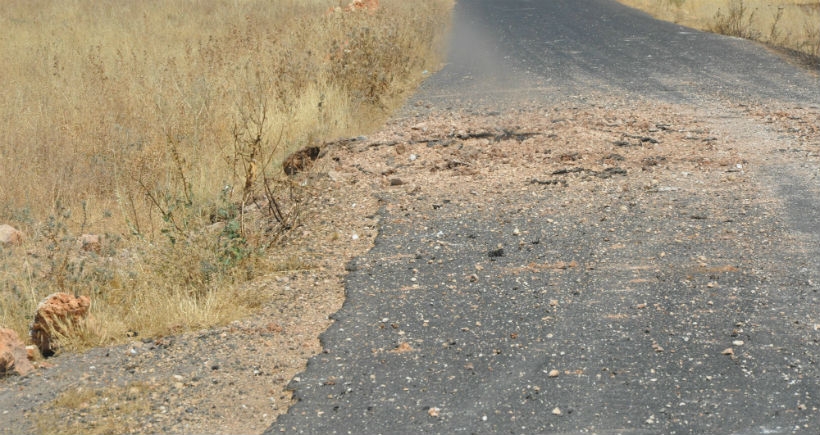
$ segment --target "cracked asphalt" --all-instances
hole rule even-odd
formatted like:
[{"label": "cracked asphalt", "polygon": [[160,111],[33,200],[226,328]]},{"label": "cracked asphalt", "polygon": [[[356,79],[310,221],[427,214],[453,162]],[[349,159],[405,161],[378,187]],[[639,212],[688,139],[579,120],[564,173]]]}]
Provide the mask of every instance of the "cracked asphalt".
[{"label": "cracked asphalt", "polygon": [[[390,206],[397,200],[385,197],[375,248],[348,265],[347,300],[322,338],[324,352],[312,358],[306,371],[291,382],[297,402],[265,433],[458,433],[741,434],[820,433],[820,232],[819,135],[801,137],[787,128],[779,129],[756,108],[803,110],[807,129],[820,123],[820,81],[815,73],[795,67],[759,45],[664,23],[608,0],[460,0],[456,7],[448,66],[428,80],[399,116],[424,116],[435,111],[489,113],[535,104],[543,108],[593,106],[610,98],[637,102],[650,100],[685,106],[710,127],[709,136],[696,140],[729,144],[740,160],[705,173],[702,185],[688,186],[673,165],[665,172],[649,161],[658,184],[628,185],[626,175],[592,178],[583,187],[547,186],[534,193],[513,177],[493,193],[469,195],[444,191],[419,196],[416,210]],[[551,172],[552,177],[583,175]]]}]

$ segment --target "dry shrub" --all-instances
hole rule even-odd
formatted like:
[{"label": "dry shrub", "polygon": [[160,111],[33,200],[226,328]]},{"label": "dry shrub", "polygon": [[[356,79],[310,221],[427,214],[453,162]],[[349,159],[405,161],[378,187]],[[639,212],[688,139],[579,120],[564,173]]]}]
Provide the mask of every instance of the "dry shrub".
[{"label": "dry shrub", "polygon": [[[710,29],[712,32],[732,36],[749,39],[760,39],[760,33],[754,29],[755,11],[749,11],[743,0],[731,0],[728,6],[728,10],[726,14],[719,10],[715,16]],[[772,33],[776,32],[773,28]]]},{"label": "dry shrub", "polygon": [[[814,57],[814,62],[815,66],[820,66],[820,22],[809,22],[805,24],[804,33],[807,37],[801,42],[797,48],[799,51],[807,53],[809,55]],[[820,8],[820,2],[817,7]]]},{"label": "dry shrub", "polygon": [[621,3],[647,11],[656,17],[700,29],[728,35],[756,40],[793,55],[805,63],[816,66],[820,61],[819,53],[820,41],[820,1],[770,0],[724,0],[716,1],[694,0],[619,0]]},{"label": "dry shrub", "polygon": [[[452,0],[383,0],[377,13],[328,13],[335,0],[203,2],[155,0],[124,2],[113,0],[8,1],[4,5],[0,74],[5,82],[0,92],[0,222],[15,225],[29,236],[23,248],[0,248],[0,322],[24,334],[38,300],[56,290],[91,295],[96,324],[78,346],[124,339],[129,330],[142,335],[207,326],[245,315],[264,302],[264,296],[237,290],[266,266],[265,250],[278,248],[277,241],[299,222],[306,188],[282,181],[280,162],[290,151],[330,138],[361,133],[381,123],[422,78],[422,70],[436,70]],[[82,253],[77,248],[77,237],[84,233],[104,234],[105,244],[101,253]]]}]

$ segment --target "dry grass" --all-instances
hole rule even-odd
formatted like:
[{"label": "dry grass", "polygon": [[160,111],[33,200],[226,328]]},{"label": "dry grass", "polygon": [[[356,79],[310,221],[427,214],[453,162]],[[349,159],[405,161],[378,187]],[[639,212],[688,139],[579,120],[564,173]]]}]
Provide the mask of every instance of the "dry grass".
[{"label": "dry grass", "polygon": [[807,60],[816,62],[820,52],[820,1],[782,0],[723,0],[719,1],[707,0],[620,0],[620,2],[646,11],[659,18],[672,21],[703,30],[755,40],[808,56]]},{"label": "dry grass", "polygon": [[[748,39],[758,40],[763,36],[761,32],[755,29],[753,25],[755,21],[756,10],[750,10],[746,5],[743,0],[733,0],[728,4],[726,13],[720,10],[715,14],[713,23],[709,26],[709,30],[716,33]],[[772,30],[772,34],[776,33]]]},{"label": "dry grass", "polygon": [[[310,199],[309,186],[295,186],[281,178],[281,161],[289,152],[321,140],[365,132],[382,122],[423,77],[422,70],[436,70],[452,0],[382,0],[378,13],[327,13],[336,0],[250,0],[200,2],[147,0],[139,2],[75,0],[39,1],[9,0],[3,5],[0,76],[5,77],[0,99],[0,221],[21,228],[28,238],[22,247],[0,249],[0,323],[25,336],[37,301],[56,290],[92,296],[93,323],[70,346],[79,348],[124,340],[131,331],[146,336],[209,326],[244,316],[265,302],[265,295],[242,290],[242,283],[277,265],[266,264],[266,251],[276,248],[302,218],[299,203]],[[105,235],[100,252],[83,252],[76,241],[84,232]]]},{"label": "dry grass", "polygon": [[142,428],[137,417],[152,412],[157,412],[149,398],[152,390],[156,389],[155,385],[142,382],[135,382],[121,387],[111,387],[99,389],[79,388],[69,390],[61,394],[52,402],[50,406],[58,409],[63,408],[84,414],[87,418],[84,424],[62,421],[47,413],[43,413],[37,420],[38,433],[49,434],[110,434],[133,433],[138,432]]},{"label": "dry grass", "polygon": [[774,46],[785,48],[813,58],[815,63],[820,55],[820,2],[791,5],[791,14],[799,13],[803,15],[802,25],[797,25],[794,18],[784,23],[786,5],[781,5],[775,10],[769,12],[770,16],[762,20],[758,18],[759,9],[750,7],[745,0],[731,0],[727,6],[726,12],[720,10],[714,15],[712,23],[708,26],[708,30],[716,33],[764,42]]}]

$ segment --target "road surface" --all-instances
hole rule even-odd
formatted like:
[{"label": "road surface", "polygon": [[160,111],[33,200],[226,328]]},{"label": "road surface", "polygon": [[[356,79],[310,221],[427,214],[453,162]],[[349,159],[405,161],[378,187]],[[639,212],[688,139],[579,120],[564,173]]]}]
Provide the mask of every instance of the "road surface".
[{"label": "road surface", "polygon": [[[375,248],[349,266],[346,303],[322,338],[324,349],[292,383],[297,401],[266,433],[580,433],[616,434],[729,433],[743,434],[820,433],[820,186],[818,182],[820,83],[816,74],[794,66],[756,43],[701,32],[652,19],[648,15],[605,0],[460,0],[456,7],[448,66],[428,80],[403,112],[403,117],[430,111],[493,113],[533,103],[554,111],[568,107],[591,107],[611,99],[669,103],[710,128],[706,132],[694,129],[683,138],[718,144],[739,159],[711,171],[719,182],[693,190],[682,175],[656,172],[661,184],[641,187],[589,188],[589,199],[555,191],[553,208],[542,199],[528,199],[515,188],[500,197],[452,198],[416,215],[385,206]],[[531,265],[563,260],[547,270]],[[665,125],[653,124],[651,134],[662,135]],[[778,121],[799,127],[774,127]],[[406,291],[409,283],[424,291]]]}]

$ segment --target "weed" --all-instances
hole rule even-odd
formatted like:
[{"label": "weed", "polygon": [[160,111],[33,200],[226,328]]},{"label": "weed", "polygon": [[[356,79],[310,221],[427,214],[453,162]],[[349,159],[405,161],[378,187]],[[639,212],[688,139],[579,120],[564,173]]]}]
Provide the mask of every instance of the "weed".
[{"label": "weed", "polygon": [[[143,336],[210,326],[245,316],[266,302],[263,292],[238,291],[244,282],[270,267],[269,252],[306,217],[302,209],[311,186],[293,185],[281,172],[281,161],[292,151],[325,140],[363,132],[380,124],[420,80],[424,70],[436,70],[452,0],[384,1],[378,13],[327,13],[337,0],[281,1],[243,0],[202,5],[179,0],[138,2],[67,0],[33,4],[22,0],[5,1],[0,24],[7,32],[0,54],[9,61],[0,66],[5,85],[0,91],[0,125],[6,133],[0,139],[0,222],[17,225],[29,236],[22,247],[0,249],[0,321],[24,336],[38,300],[57,290],[92,296],[93,323],[68,349],[125,340],[127,331],[137,331]],[[84,233],[105,234],[105,243],[99,253],[82,251],[77,240]]]},{"label": "weed", "polygon": [[725,16],[719,9],[715,16],[714,21],[710,28],[711,32],[748,39],[759,39],[761,35],[758,31],[754,29],[755,11],[749,11],[746,6],[743,0],[731,0],[728,6],[728,11]]},{"label": "weed", "polygon": [[694,0],[619,0],[622,3],[645,10],[657,17],[700,29],[759,41],[791,54],[805,63],[817,65],[820,42],[820,1],[798,2],[787,0],[726,0],[716,1]]},{"label": "weed", "polygon": [[157,386],[146,382],[134,382],[121,386],[115,386],[97,389],[79,387],[68,390],[62,393],[45,407],[46,409],[55,408],[66,410],[84,417],[80,419],[55,419],[52,413],[44,412],[39,415],[37,421],[38,432],[46,434],[54,433],[67,434],[98,434],[131,433],[142,429],[139,417],[153,411],[150,396],[152,392],[157,390]]}]

